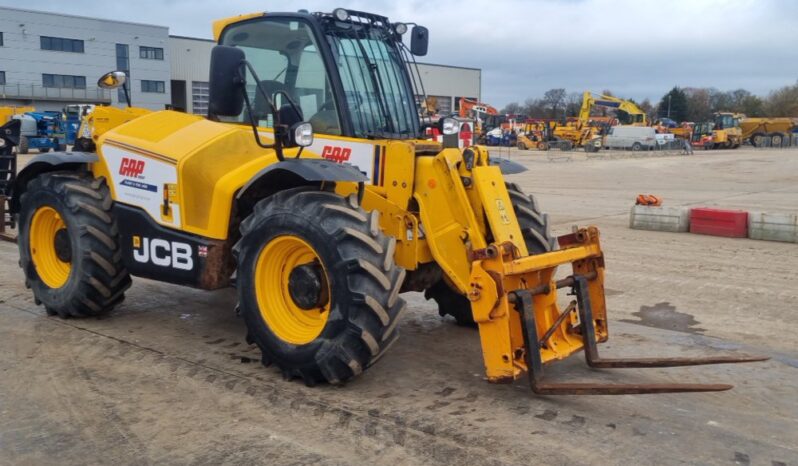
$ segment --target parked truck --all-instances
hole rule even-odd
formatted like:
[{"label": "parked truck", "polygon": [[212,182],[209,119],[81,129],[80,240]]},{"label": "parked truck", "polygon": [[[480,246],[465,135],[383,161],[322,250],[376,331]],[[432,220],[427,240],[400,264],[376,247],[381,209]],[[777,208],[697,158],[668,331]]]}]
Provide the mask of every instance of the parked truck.
[{"label": "parked truck", "polygon": [[781,147],[785,142],[790,140],[791,133],[798,129],[798,118],[779,117],[777,118],[745,118],[740,121],[740,127],[742,131],[742,140],[747,140],[755,147],[761,147],[765,145],[768,138],[770,139],[770,146],[775,147]]}]

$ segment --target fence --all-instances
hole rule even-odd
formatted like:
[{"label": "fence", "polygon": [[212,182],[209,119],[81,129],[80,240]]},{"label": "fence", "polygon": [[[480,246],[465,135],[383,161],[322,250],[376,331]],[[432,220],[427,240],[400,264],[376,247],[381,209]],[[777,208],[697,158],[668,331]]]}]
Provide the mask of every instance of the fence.
[{"label": "fence", "polygon": [[111,90],[103,89],[97,87],[87,88],[64,88],[46,87],[38,85],[18,83],[10,84],[0,85],[0,99],[20,99],[41,100],[74,101],[100,103],[111,103]]}]

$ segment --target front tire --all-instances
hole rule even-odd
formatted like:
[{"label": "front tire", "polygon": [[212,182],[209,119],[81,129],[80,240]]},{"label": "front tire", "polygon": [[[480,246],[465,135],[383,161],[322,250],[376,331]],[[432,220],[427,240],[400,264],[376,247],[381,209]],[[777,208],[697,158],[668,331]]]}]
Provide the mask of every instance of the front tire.
[{"label": "front tire", "polygon": [[276,364],[287,378],[301,377],[308,386],[320,382],[341,383],[359,374],[379,359],[397,337],[396,323],[406,304],[398,295],[405,274],[404,270],[394,264],[395,239],[386,237],[380,229],[378,212],[367,213],[358,204],[356,196],[344,198],[332,192],[314,191],[301,188],[281,192],[257,203],[253,212],[241,225],[242,237],[233,249],[238,261],[238,284],[239,308],[247,326],[247,340],[260,348],[264,365]]},{"label": "front tire", "polygon": [[[556,243],[556,238],[551,234],[548,216],[541,212],[536,200],[533,196],[525,194],[516,183],[506,183],[506,187],[510,196],[511,202],[522,232],[529,255],[541,254],[554,250]],[[442,279],[425,291],[425,298],[435,300],[438,305],[438,311],[440,316],[452,315],[459,326],[475,326],[469,300],[451,287],[445,279]]]},{"label": "front tire", "polygon": [[122,262],[117,223],[111,211],[112,201],[108,187],[103,179],[96,179],[87,174],[61,172],[45,173],[31,181],[21,198],[18,248],[20,253],[20,263],[26,278],[26,286],[32,289],[37,304],[44,304],[48,314],[63,317],[94,317],[106,314],[124,299],[124,292],[131,284],[130,277]]}]

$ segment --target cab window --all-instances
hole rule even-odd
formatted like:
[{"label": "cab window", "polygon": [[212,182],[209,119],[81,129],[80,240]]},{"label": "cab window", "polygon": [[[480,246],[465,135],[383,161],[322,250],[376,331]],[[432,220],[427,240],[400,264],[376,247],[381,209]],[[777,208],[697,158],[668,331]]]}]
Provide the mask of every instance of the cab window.
[{"label": "cab window", "polygon": [[[341,130],[337,108],[326,69],[310,27],[302,21],[285,19],[263,19],[231,26],[222,37],[220,44],[241,48],[257,73],[262,87],[274,101],[277,108],[282,110],[280,115],[286,115],[288,105],[281,93],[285,93],[300,107],[303,119],[311,123],[315,133],[341,135]],[[256,92],[254,77],[247,71],[247,91],[253,106],[253,115],[261,127],[271,127],[273,123],[270,108],[260,92]],[[226,121],[249,122],[246,108],[241,114]]]}]

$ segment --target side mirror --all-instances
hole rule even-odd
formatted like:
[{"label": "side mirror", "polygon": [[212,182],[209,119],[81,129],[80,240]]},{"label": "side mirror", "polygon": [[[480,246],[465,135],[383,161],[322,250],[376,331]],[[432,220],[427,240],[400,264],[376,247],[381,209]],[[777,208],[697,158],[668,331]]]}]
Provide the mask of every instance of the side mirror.
[{"label": "side mirror", "polygon": [[105,89],[115,89],[120,87],[124,85],[126,81],[126,73],[122,71],[113,71],[107,73],[100,77],[97,83],[98,87]]},{"label": "side mirror", "polygon": [[416,56],[425,56],[428,50],[429,36],[429,32],[427,28],[422,26],[413,26],[411,33],[411,42],[410,49],[412,54]]},{"label": "side mirror", "polygon": [[212,50],[210,65],[209,88],[209,114],[220,116],[238,116],[242,112],[244,104],[244,94],[246,83],[245,74],[241,72],[245,56],[244,52],[239,48],[221,45],[216,45]]}]

